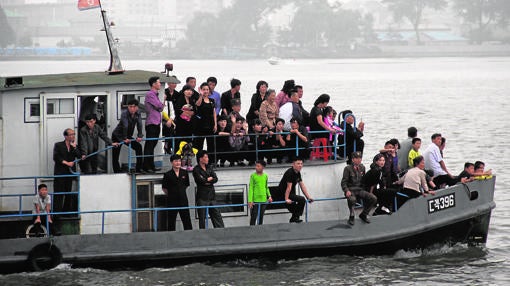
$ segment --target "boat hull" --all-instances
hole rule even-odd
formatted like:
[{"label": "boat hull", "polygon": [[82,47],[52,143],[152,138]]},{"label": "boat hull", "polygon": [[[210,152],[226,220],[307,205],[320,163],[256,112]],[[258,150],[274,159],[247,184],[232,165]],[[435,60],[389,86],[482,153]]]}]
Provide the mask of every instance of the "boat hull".
[{"label": "boat hull", "polygon": [[[202,261],[212,261],[236,258],[253,258],[268,257],[278,259],[340,254],[359,255],[391,254],[400,249],[422,249],[437,243],[486,243],[491,213],[495,205],[493,199],[494,179],[452,187],[438,192],[436,196],[422,197],[408,201],[396,212],[391,215],[376,216],[371,218],[372,223],[366,224],[357,218],[354,226],[347,225],[345,218],[297,224],[280,223],[255,226],[245,226],[216,229],[170,232],[158,232],[92,235],[74,235],[46,238],[0,240],[0,263],[2,271],[20,271],[29,268],[46,268],[52,264],[63,262],[78,266],[105,268],[116,268],[126,266],[148,267],[156,264],[171,265]],[[46,257],[47,264],[36,265],[37,258],[44,262],[45,257],[40,258],[34,257],[34,249],[39,245],[43,245],[54,252]],[[454,198],[449,207],[435,209],[434,200],[447,197]]]}]

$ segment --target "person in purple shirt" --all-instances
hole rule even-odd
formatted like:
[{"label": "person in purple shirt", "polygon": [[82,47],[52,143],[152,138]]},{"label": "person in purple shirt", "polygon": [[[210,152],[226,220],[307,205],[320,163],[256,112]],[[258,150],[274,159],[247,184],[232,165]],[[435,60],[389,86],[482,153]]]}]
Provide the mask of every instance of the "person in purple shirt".
[{"label": "person in purple shirt", "polygon": [[[161,87],[161,83],[158,77],[151,77],[148,82],[151,88],[146,94],[145,99],[146,123],[145,121],[146,139],[154,138],[158,138],[160,134],[162,117],[161,113],[164,107],[164,102],[166,99],[166,94],[162,103],[159,98],[159,91]],[[156,169],[154,163],[154,149],[157,144],[158,140],[146,140],[144,148],[144,153],[143,168],[145,172],[155,173]]]},{"label": "person in purple shirt", "polygon": [[207,79],[207,83],[209,87],[210,93],[209,98],[214,100],[215,104],[216,102],[215,111],[216,115],[220,115],[221,110],[221,106],[220,101],[221,97],[219,93],[220,92],[215,91],[215,88],[217,84],[217,80],[216,77],[210,77]]}]

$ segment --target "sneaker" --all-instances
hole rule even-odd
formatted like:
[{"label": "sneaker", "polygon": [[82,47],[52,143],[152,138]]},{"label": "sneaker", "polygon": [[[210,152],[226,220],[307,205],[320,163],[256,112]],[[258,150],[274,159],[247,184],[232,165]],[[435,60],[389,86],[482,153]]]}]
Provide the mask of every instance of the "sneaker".
[{"label": "sneaker", "polygon": [[355,217],[353,216],[349,216],[348,223],[349,225],[353,226],[355,223]]},{"label": "sneaker", "polygon": [[367,216],[368,215],[362,214],[360,214],[359,217],[362,221],[368,224],[370,223],[370,221]]},{"label": "sneaker", "polygon": [[385,213],[383,214],[391,215],[392,213],[387,207],[383,206],[382,208],[381,206],[381,211]]}]

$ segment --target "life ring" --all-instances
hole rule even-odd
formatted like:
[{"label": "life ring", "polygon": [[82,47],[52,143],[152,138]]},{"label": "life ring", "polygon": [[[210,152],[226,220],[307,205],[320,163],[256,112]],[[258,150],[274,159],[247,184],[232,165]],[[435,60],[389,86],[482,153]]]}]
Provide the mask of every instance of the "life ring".
[{"label": "life ring", "polygon": [[62,259],[62,255],[59,249],[54,245],[50,243],[44,243],[35,246],[30,252],[27,259],[29,267],[34,271],[41,271],[51,269],[55,267],[61,263]]},{"label": "life ring", "polygon": [[32,224],[28,226],[25,233],[26,237],[26,238],[37,237],[46,237],[48,236],[48,232],[45,226],[41,224],[39,224],[40,230],[42,231],[37,231],[35,227],[35,224]]}]

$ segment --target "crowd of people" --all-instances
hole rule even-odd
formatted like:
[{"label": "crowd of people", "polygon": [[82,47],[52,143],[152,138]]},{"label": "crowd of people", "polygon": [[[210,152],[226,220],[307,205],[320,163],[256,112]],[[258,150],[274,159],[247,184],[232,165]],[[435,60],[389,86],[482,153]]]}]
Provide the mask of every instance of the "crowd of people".
[{"label": "crowd of people", "polygon": [[[150,88],[145,97],[145,144],[141,144],[144,136],[142,127],[143,123],[138,101],[134,99],[129,101],[110,139],[96,123],[94,114],[85,115],[85,125],[79,130],[80,144],[75,140],[75,131],[69,128],[64,131],[64,141],[56,143],[54,147],[55,175],[68,175],[76,170],[75,161],[79,158],[82,171],[87,174],[97,173],[97,160],[94,154],[98,149],[98,141],[100,137],[108,145],[114,146],[112,153],[113,169],[116,173],[123,171],[119,162],[121,146],[126,144],[136,152],[136,172],[153,173],[158,170],[154,164],[154,149],[161,134],[166,137],[165,150],[171,154],[172,169],[164,174],[163,189],[168,195],[169,207],[188,207],[186,189],[189,185],[188,171],[192,171],[197,187],[197,206],[215,206],[214,185],[218,180],[213,167],[223,167],[227,161],[233,166],[255,165],[256,171],[250,178],[249,198],[248,205],[252,209],[250,224],[262,223],[266,204],[274,199],[267,186],[267,176],[263,172],[264,167],[275,159],[280,164],[286,158],[293,166],[286,171],[279,185],[280,195],[278,199],[285,201],[292,215],[290,222],[300,222],[306,199],[313,202],[302,180],[300,172],[304,160],[310,156],[309,149],[312,140],[325,140],[329,146],[338,146],[338,154],[347,154],[347,163],[341,181],[341,187],[347,199],[350,214],[348,222],[354,224],[354,207],[360,199],[364,204],[359,218],[369,224],[368,214],[377,206],[373,214],[389,214],[404,203],[406,199],[434,193],[434,189],[491,175],[491,171],[484,171],[484,162],[466,163],[464,170],[459,176],[453,176],[446,167],[442,154],[446,140],[438,133],[431,135],[432,142],[422,157],[420,153],[421,141],[414,126],[408,129],[408,138],[401,143],[396,139],[388,140],[373,160],[368,172],[362,163],[364,145],[363,138],[364,122],[355,123],[355,118],[351,110],[342,111],[338,116],[339,124],[334,121],[338,113],[329,105],[330,95],[322,94],[317,97],[311,110],[307,112],[302,106],[303,87],[295,84],[294,80],[286,80],[279,92],[269,88],[267,82],[260,80],[251,99],[249,110],[244,118],[240,113],[241,109],[240,80],[234,78],[230,82],[231,88],[220,95],[215,89],[217,82],[216,77],[210,77],[195,90],[196,78],[188,77],[181,91],[176,91],[176,83],[169,83],[164,92],[163,100],[158,99],[162,85],[158,77],[151,77],[148,81]],[[55,196],[55,211],[76,211],[76,195]],[[180,215],[185,229],[191,229],[191,221],[188,209],[169,211],[169,228],[174,231],[176,215]],[[73,177],[56,177],[54,184],[55,192],[71,192]],[[220,210],[211,207],[208,211],[215,228],[224,226]],[[205,208],[199,208],[199,228],[205,228],[206,214]],[[196,153],[197,165],[193,168],[188,157]],[[297,195],[295,188],[298,183],[305,197]],[[393,201],[398,192],[402,193],[396,206]],[[135,127],[138,133],[133,137]]]},{"label": "crowd of people", "polygon": [[355,207],[358,202],[362,203],[363,209],[359,216],[362,221],[369,224],[368,214],[375,208],[373,215],[391,214],[395,210],[402,206],[407,200],[421,196],[435,195],[435,190],[460,183],[467,183],[477,178],[485,179],[491,176],[492,170],[484,171],[485,164],[480,161],[474,163],[466,162],[463,171],[457,176],[452,175],[447,167],[443,157],[446,139],[439,133],[434,133],[431,137],[431,142],[422,156],[420,153],[421,139],[417,137],[418,130],[412,126],[408,130],[408,138],[401,143],[395,138],[388,140],[378,154],[374,156],[368,172],[362,162],[362,152],[352,152],[352,163],[345,167],[341,183],[342,189],[347,200],[350,212],[348,223],[354,225]]}]

